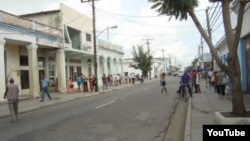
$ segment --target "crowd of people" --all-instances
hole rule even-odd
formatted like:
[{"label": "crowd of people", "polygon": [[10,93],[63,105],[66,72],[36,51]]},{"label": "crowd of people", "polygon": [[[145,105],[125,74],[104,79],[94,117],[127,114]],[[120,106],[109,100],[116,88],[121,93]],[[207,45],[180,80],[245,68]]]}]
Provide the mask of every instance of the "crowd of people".
[{"label": "crowd of people", "polygon": [[[107,90],[109,87],[121,85],[122,83],[129,84],[135,84],[136,80],[136,75],[133,73],[129,74],[131,75],[125,75],[125,77],[119,74],[109,75],[103,74],[102,77],[101,76],[103,90]],[[90,75],[88,78],[86,75],[82,74],[77,77],[76,85],[77,83],[77,91],[80,92],[82,88],[83,90],[81,91],[86,92],[92,92],[94,91],[94,87],[96,87],[97,79],[95,76],[96,75]],[[68,93],[70,93],[74,92],[75,87],[73,81],[71,77],[69,77],[67,87]],[[143,77],[141,77],[141,81],[143,84]]]},{"label": "crowd of people", "polygon": [[211,88],[216,92],[218,93],[220,99],[224,99],[223,98],[225,95],[225,87],[227,83],[227,81],[225,73],[221,71],[213,71],[213,69],[208,69],[210,70],[204,73],[200,70],[193,70],[190,72],[186,71],[182,76],[180,80],[180,86],[177,92],[179,94],[181,94],[181,91],[183,87],[187,87],[190,95],[192,98],[192,90],[194,87],[194,93],[201,93],[200,82],[201,79],[204,75],[205,80],[209,80],[208,81],[209,88]]}]

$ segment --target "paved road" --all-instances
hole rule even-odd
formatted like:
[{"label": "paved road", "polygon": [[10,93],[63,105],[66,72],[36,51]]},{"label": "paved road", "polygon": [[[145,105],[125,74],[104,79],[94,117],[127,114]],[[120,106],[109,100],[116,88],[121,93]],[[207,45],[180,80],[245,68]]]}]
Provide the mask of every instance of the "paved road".
[{"label": "paved road", "polygon": [[19,140],[28,141],[75,141],[160,141],[162,138],[169,124],[169,120],[175,109],[179,97],[175,93],[177,88],[176,84],[178,80],[175,78],[169,78],[167,82],[168,88],[168,95],[160,95],[160,87],[158,81],[154,81],[150,83],[146,83],[141,85],[136,85],[132,87],[128,87],[114,91],[97,95],[92,97],[62,104],[44,109],[30,112],[20,115],[18,122],[14,124],[9,122],[9,118],[0,119],[0,141],[21,141]]}]

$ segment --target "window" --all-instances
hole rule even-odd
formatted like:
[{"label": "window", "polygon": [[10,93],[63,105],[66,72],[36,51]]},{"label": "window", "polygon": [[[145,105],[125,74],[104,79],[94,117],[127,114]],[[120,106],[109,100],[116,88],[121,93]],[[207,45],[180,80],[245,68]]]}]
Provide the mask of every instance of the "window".
[{"label": "window", "polygon": [[[69,74],[71,75],[69,77],[71,77],[72,81],[76,81],[78,76],[82,73],[81,71],[81,67],[79,66],[70,66],[69,71],[71,72]],[[68,79],[70,78],[66,78]]]},{"label": "window", "polygon": [[28,56],[20,56],[20,66],[28,66]]},{"label": "window", "polygon": [[29,87],[29,71],[27,70],[21,70],[21,89],[28,89]]},{"label": "window", "polygon": [[77,76],[80,76],[82,72],[81,69],[81,67],[79,66],[77,66]]},{"label": "window", "polygon": [[91,41],[91,34],[87,33],[86,34],[86,41],[92,42]]}]

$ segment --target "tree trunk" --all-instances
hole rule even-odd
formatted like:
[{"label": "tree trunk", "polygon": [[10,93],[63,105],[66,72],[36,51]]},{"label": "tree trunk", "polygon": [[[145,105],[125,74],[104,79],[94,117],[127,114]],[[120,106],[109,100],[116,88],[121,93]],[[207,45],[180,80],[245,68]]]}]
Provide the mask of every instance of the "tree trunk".
[{"label": "tree trunk", "polygon": [[242,89],[241,84],[240,67],[238,57],[235,58],[237,58],[234,62],[230,56],[227,58],[228,64],[228,69],[231,71],[228,71],[228,74],[232,84],[232,114],[235,115],[242,115],[246,114],[246,111],[244,103]]}]

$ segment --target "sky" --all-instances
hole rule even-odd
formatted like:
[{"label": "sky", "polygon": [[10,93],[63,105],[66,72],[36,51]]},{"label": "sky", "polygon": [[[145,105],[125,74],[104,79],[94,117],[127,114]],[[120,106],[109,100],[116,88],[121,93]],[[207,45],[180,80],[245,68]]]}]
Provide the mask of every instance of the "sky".
[{"label": "sky", "polygon": [[[198,54],[198,48],[201,43],[201,36],[195,25],[190,17],[185,21],[175,20],[174,16],[170,21],[168,16],[159,16],[155,9],[151,9],[152,3],[148,2],[148,0],[95,0],[96,12],[96,28],[97,34],[108,27],[117,26],[117,28],[109,30],[109,34],[106,32],[102,33],[98,38],[105,40],[123,47],[124,58],[132,58],[132,46],[142,45],[147,52],[147,46],[146,42],[149,38],[149,48],[152,55],[156,58],[164,56],[165,57],[171,57],[172,65],[182,65],[182,67],[189,66]],[[90,17],[92,17],[91,3],[86,2],[81,4],[81,0],[21,0],[0,0],[0,10],[16,15],[58,9],[60,3],[63,3]],[[221,26],[220,18],[216,18],[217,11],[211,10],[209,13],[211,17],[214,21],[211,20],[211,25],[213,25],[214,30],[212,34],[214,44],[216,44],[224,33]],[[197,14],[199,20],[204,27],[206,24],[206,19],[205,10],[208,6],[212,9],[218,5],[210,3],[206,0],[199,0],[199,6],[195,10],[195,14]],[[209,49],[204,42],[203,53],[208,53]]]}]

